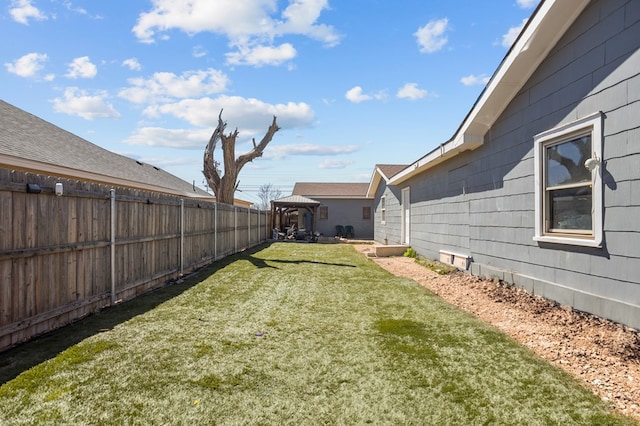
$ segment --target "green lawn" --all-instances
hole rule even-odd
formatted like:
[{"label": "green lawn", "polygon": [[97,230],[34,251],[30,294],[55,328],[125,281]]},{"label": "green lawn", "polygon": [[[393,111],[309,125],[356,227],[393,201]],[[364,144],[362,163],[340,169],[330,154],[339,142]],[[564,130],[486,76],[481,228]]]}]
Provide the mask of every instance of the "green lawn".
[{"label": "green lawn", "polygon": [[[0,387],[0,424],[130,424],[158,425],[173,424],[372,424],[467,425],[486,424],[569,425],[635,424],[632,420],[614,415],[600,400],[565,373],[544,362],[500,332],[440,300],[414,282],[392,276],[348,245],[294,244],[278,243],[226,259],[193,278],[134,301],[124,303],[36,342],[0,355],[0,371],[8,381]],[[59,345],[66,349],[50,359],[44,360]]]}]

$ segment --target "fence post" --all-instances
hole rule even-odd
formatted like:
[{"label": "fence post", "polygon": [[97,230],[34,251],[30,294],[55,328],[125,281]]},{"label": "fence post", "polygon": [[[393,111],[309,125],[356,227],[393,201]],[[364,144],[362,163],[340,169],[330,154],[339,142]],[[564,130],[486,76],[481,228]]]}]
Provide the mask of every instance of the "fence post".
[{"label": "fence post", "polygon": [[237,253],[238,251],[238,228],[237,211],[237,207],[234,207],[234,252]]},{"label": "fence post", "polygon": [[111,280],[111,305],[115,305],[116,295],[116,279],[115,256],[116,228],[116,220],[115,216],[116,212],[116,197],[115,190],[113,187],[110,191],[110,207],[111,211],[110,224],[110,258]]},{"label": "fence post", "polygon": [[180,223],[180,273],[179,271],[180,276],[183,276],[184,266],[184,199],[180,199],[180,218],[181,216]]},{"label": "fence post", "polygon": [[218,260],[217,250],[218,222],[218,204],[216,201],[214,204],[214,260]]},{"label": "fence post", "polygon": [[247,246],[250,247],[252,246],[251,231],[251,208],[249,207],[247,208],[248,214],[248,239]]}]

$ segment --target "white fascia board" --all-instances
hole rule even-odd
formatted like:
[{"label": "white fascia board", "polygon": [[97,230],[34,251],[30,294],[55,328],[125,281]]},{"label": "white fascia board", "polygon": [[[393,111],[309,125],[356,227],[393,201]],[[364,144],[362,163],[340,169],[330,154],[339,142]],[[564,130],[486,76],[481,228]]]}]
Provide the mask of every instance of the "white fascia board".
[{"label": "white fascia board", "polygon": [[381,172],[377,166],[374,171],[367,190],[366,195],[369,198],[374,198],[375,194],[380,183],[383,177],[382,173]]},{"label": "white fascia board", "polygon": [[422,172],[433,167],[462,152],[475,149],[484,143],[484,133],[480,134],[476,133],[457,134],[455,139],[448,141],[415,162],[389,180],[388,185],[397,185]]}]

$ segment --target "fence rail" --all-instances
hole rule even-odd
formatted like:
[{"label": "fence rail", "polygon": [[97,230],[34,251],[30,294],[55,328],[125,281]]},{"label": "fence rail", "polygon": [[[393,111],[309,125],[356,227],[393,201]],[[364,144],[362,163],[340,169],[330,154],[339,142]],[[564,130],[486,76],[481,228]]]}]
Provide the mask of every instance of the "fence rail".
[{"label": "fence rail", "polygon": [[[269,236],[269,212],[125,188],[112,188],[105,185],[0,169],[0,352],[44,332],[50,331],[120,301],[128,300],[159,287],[213,261],[264,242]],[[64,195],[55,196],[55,183],[62,183]]]}]

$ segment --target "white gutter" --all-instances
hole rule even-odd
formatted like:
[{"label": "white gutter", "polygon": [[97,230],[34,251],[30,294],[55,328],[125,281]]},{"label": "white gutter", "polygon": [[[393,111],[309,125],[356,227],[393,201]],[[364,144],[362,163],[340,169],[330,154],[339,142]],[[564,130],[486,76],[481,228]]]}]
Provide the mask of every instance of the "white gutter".
[{"label": "white gutter", "polygon": [[41,174],[46,174],[73,179],[94,182],[109,185],[139,189],[168,194],[184,196],[190,198],[195,198],[204,199],[206,198],[195,192],[182,191],[177,189],[163,187],[111,176],[99,174],[52,164],[40,162],[3,154],[0,154],[0,167],[35,172]]}]

